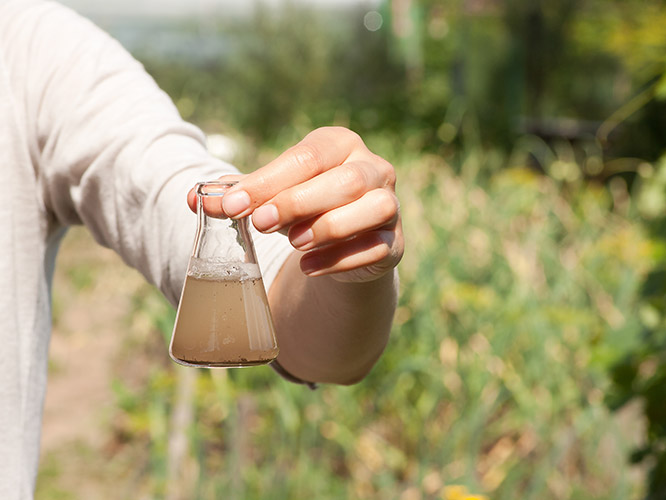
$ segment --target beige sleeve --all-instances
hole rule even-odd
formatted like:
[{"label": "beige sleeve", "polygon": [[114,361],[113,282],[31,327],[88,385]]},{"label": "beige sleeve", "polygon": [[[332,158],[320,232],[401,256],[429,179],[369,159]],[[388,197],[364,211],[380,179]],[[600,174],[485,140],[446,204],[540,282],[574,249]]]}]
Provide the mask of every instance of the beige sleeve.
[{"label": "beige sleeve", "polygon": [[[182,120],[170,99],[135,60],[113,39],[91,23],[59,4],[34,0],[18,0],[5,4],[0,27],[0,37],[7,37],[7,46],[16,48],[7,55],[12,81],[25,106],[25,130],[46,210],[57,225],[85,224],[99,243],[115,250],[127,264],[137,269],[173,303],[177,302],[193,240],[196,218],[186,205],[186,192],[197,182],[237,171],[230,165],[213,159],[206,151],[204,136],[198,128]],[[291,250],[288,241],[279,235],[260,235],[255,243],[267,288]]]}]

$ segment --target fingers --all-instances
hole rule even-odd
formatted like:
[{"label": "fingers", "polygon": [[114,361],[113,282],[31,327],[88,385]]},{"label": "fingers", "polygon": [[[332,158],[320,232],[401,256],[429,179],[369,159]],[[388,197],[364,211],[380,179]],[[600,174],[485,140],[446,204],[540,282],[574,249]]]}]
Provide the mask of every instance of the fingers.
[{"label": "fingers", "polygon": [[307,275],[313,277],[331,274],[337,281],[367,281],[376,279],[395,267],[401,259],[404,252],[404,241],[400,219],[398,201],[394,194],[386,189],[377,189],[369,192],[358,200],[354,202],[292,227],[289,233],[290,240],[297,249],[307,252],[301,259],[301,269]]},{"label": "fingers", "polygon": [[392,269],[398,264],[404,252],[401,228],[399,224],[396,231],[388,231],[378,230],[361,234],[348,241],[311,251],[303,256],[300,263],[302,271],[309,276],[313,277],[331,274],[341,281],[365,281],[375,279]]},{"label": "fingers", "polygon": [[358,156],[358,152],[367,149],[358,135],[347,129],[339,127],[324,127],[316,130],[307,135],[301,142],[286,151],[267,165],[244,177],[235,188],[226,195],[223,204],[225,212],[231,217],[243,217],[281,192],[291,187],[305,182]]},{"label": "fingers", "polygon": [[[213,200],[208,200],[204,205],[205,213],[210,216],[217,217],[222,217],[226,216],[222,207],[222,196]],[[196,195],[197,186],[192,187],[187,194],[187,202],[190,210],[196,213],[197,209],[197,193]],[[243,177],[241,174],[225,174],[217,179],[227,182],[232,182],[237,181]],[[229,192],[226,189],[225,192]]]},{"label": "fingers", "polygon": [[[330,274],[338,281],[362,281],[376,279],[395,267],[405,251],[401,225],[399,203],[395,194],[395,171],[390,163],[369,151],[358,135],[344,128],[329,127],[314,130],[299,143],[265,166],[248,175],[236,176],[238,183],[221,196],[203,207],[206,213],[213,216],[239,218],[251,215],[254,226],[261,232],[279,231],[287,235],[295,248],[305,253],[301,260],[301,268],[309,277]],[[192,190],[188,195],[188,202],[192,210],[196,210],[196,196]]]},{"label": "fingers", "polygon": [[379,229],[393,229],[399,217],[399,204],[396,195],[385,189],[375,189],[368,192],[356,201],[327,212],[313,219],[307,220],[291,227],[288,234],[290,240],[293,246],[299,250],[305,251],[346,240],[355,235]]},{"label": "fingers", "polygon": [[349,204],[359,199],[369,192],[385,186],[385,177],[382,171],[369,162],[352,162],[328,171],[299,185],[286,189],[279,193],[268,202],[256,209],[252,216],[252,221],[258,230],[266,232],[272,232]]}]

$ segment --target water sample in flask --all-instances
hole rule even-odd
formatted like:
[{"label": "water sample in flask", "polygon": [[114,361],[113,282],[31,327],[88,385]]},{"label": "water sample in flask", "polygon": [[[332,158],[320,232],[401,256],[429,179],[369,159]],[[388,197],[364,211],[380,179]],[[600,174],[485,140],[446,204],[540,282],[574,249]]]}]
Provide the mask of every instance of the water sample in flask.
[{"label": "water sample in flask", "polygon": [[277,357],[278,349],[272,320],[262,278],[249,229],[248,218],[230,219],[220,215],[222,197],[236,181],[211,181],[198,184],[196,188],[198,226],[178,309],[169,351],[171,358],[178,363],[189,366],[204,367],[238,367],[268,364]]}]

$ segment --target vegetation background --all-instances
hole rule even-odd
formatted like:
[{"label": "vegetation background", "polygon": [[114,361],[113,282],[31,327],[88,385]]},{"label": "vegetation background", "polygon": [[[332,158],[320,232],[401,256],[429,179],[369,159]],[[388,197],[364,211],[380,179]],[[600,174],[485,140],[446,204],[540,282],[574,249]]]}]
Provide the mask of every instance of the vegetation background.
[{"label": "vegetation background", "polygon": [[365,381],[353,387],[323,387],[313,391],[283,381],[268,368],[220,371],[184,369],[168,361],[167,348],[175,311],[111,252],[96,247],[82,228],[71,231],[60,253],[54,292],[54,330],[38,499],[244,499],[609,499],[666,499],[666,162],[662,156],[666,146],[666,4],[661,0],[387,0],[351,8],[313,8],[301,3],[259,7],[241,16],[210,15],[179,19],[156,17],[131,30],[134,20],[94,19],[128,46],[176,103],[183,117],[200,125],[211,139],[211,150],[249,171],[263,164],[317,126],[336,124],[356,129],[372,149],[396,165],[408,248],[401,266],[401,297],[392,338],[383,358]]}]

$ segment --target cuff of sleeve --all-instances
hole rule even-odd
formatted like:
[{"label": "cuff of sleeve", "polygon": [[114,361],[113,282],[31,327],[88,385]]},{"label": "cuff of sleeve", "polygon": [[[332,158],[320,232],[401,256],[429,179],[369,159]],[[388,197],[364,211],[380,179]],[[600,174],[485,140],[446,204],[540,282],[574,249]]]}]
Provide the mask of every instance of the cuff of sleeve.
[{"label": "cuff of sleeve", "polygon": [[289,372],[275,359],[270,365],[279,375],[287,381],[308,386],[312,390],[319,388],[317,383],[305,381],[293,375]]}]

